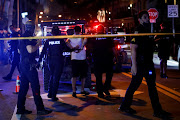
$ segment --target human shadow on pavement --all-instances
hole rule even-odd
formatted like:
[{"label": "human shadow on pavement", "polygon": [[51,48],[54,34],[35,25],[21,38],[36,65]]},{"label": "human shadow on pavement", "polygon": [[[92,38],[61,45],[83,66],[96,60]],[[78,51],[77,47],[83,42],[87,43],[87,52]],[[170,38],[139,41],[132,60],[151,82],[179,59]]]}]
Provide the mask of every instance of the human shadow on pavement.
[{"label": "human shadow on pavement", "polygon": [[55,108],[54,110],[53,108],[53,111],[58,112],[62,112],[67,114],[71,116],[78,116],[77,110],[77,106],[68,104],[67,103],[63,103],[58,101],[57,102],[53,102],[55,103],[51,106]]},{"label": "human shadow on pavement", "polygon": [[[141,99],[134,98],[132,102],[132,105],[139,106],[146,106],[147,102]],[[122,103],[123,97],[115,97],[113,96],[110,98],[105,99],[108,100],[112,102],[120,105]]]},{"label": "human shadow on pavement", "polygon": [[151,119],[150,119],[140,116],[134,114],[122,113],[124,115],[129,116],[136,119],[141,120],[153,120]]},{"label": "human shadow on pavement", "polygon": [[[116,104],[120,105],[122,103],[122,99],[124,99],[118,96],[114,97],[116,96],[110,97],[112,98],[107,97],[103,98],[99,98],[92,96],[86,96],[84,97],[79,97],[77,98],[85,102],[86,103],[82,104],[82,106],[77,108],[78,113],[79,112],[83,110],[85,108],[91,105],[104,105],[102,106],[107,105],[118,105]],[[145,100],[137,99],[133,99],[133,105],[140,106],[144,106],[148,103],[144,101]]]},{"label": "human shadow on pavement", "polygon": [[20,120],[33,120],[31,119],[36,120],[44,120],[48,118],[53,118],[53,116],[51,116],[47,115],[49,116],[45,115],[47,116],[42,115],[44,116],[38,115],[31,116],[34,114],[30,114],[28,115],[23,115],[17,116],[16,114],[17,119]]},{"label": "human shadow on pavement", "polygon": [[[125,115],[129,116],[133,118],[135,118],[139,120],[152,120],[154,119],[149,119],[135,114],[123,113],[123,115]],[[173,117],[171,116],[164,116],[161,118],[158,119],[167,120],[173,120]],[[156,118],[157,118],[157,117],[156,116]]]},{"label": "human shadow on pavement", "polygon": [[37,115],[35,120],[45,120],[49,118],[53,118],[53,116],[45,116]]},{"label": "human shadow on pavement", "polygon": [[79,99],[85,102],[85,103],[80,106],[82,107],[78,107],[77,110],[78,112],[83,111],[83,109],[89,106],[94,105],[114,105],[117,103],[114,103],[105,99],[99,99],[95,97],[90,96],[87,96],[83,97],[78,97],[78,99]]},{"label": "human shadow on pavement", "polygon": [[146,106],[147,102],[143,100],[135,98],[134,97],[132,104],[132,105],[139,106]]}]

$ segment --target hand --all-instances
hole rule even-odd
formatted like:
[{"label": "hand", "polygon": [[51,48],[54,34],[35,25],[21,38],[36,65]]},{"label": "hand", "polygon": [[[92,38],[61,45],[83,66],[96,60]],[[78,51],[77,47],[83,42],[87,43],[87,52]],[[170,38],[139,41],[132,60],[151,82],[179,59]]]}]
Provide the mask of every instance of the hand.
[{"label": "hand", "polygon": [[40,62],[37,62],[36,67],[39,71],[40,66]]},{"label": "hand", "polygon": [[76,50],[73,52],[78,53],[82,50]]},{"label": "hand", "polygon": [[74,50],[79,49],[80,46],[78,44],[77,46],[72,49],[76,49]]},{"label": "hand", "polygon": [[135,76],[137,73],[137,65],[132,65],[131,70],[132,75]]},{"label": "hand", "polygon": [[42,40],[40,39],[38,40],[37,41],[37,45],[40,46],[42,45]]}]

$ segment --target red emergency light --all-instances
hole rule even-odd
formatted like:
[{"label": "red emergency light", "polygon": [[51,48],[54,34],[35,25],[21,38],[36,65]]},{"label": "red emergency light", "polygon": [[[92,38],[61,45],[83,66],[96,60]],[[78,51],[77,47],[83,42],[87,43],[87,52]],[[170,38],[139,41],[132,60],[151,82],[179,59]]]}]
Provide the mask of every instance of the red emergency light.
[{"label": "red emergency light", "polygon": [[121,48],[121,45],[117,45],[118,50],[122,49]]}]

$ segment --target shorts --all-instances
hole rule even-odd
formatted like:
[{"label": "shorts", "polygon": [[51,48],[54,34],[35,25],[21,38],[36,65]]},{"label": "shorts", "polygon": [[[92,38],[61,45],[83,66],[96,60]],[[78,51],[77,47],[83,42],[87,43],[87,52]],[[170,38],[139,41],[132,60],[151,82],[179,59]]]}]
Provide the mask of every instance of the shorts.
[{"label": "shorts", "polygon": [[79,77],[80,75],[80,78],[85,78],[87,75],[88,70],[88,66],[86,60],[73,60],[71,61],[72,63],[72,77]]}]

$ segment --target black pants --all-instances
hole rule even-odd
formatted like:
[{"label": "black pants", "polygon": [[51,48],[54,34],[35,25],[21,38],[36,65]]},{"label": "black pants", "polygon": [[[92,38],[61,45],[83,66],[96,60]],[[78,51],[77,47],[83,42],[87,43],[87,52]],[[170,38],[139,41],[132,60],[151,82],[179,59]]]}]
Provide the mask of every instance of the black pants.
[{"label": "black pants", "polygon": [[49,59],[49,63],[50,75],[49,86],[48,91],[50,96],[52,96],[52,98],[55,98],[58,91],[59,83],[59,81],[61,77],[62,71],[63,73],[64,59],[61,57],[52,57]]},{"label": "black pants", "polygon": [[10,72],[7,76],[12,77],[13,74],[16,67],[17,67],[17,68],[20,74],[19,64],[20,60],[20,54],[15,52],[14,51],[13,56],[12,64]]},{"label": "black pants", "polygon": [[[100,62],[95,62],[94,65],[95,72],[96,82],[96,86],[97,92],[98,94],[102,94],[104,90],[109,90],[111,86],[111,84],[113,73],[113,62],[112,60],[106,61],[102,60],[101,62],[99,61]],[[102,74],[105,73],[106,73],[106,79],[104,84],[103,86],[102,79]]]},{"label": "black pants", "polygon": [[130,107],[132,103],[133,97],[134,92],[137,90],[140,85],[142,81],[143,77],[145,77],[147,83],[149,94],[149,95],[151,102],[154,112],[156,112],[162,110],[162,108],[159,102],[159,99],[156,87],[156,82],[155,84],[156,76],[155,71],[153,63],[149,64],[139,66],[141,65],[138,65],[137,68],[137,74],[134,76],[132,76],[132,80],[126,92],[125,98],[124,98],[122,103],[121,106],[122,107]]},{"label": "black pants", "polygon": [[39,82],[38,73],[35,67],[31,67],[31,65],[29,64],[22,64],[24,63],[20,64],[21,75],[21,79],[20,90],[18,96],[18,98],[17,107],[19,111],[23,111],[25,109],[25,105],[26,97],[29,87],[29,82],[31,85],[32,90],[34,98],[34,99],[36,106],[37,110],[41,110],[45,108],[44,107],[42,99],[40,95],[40,86]]}]

